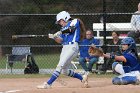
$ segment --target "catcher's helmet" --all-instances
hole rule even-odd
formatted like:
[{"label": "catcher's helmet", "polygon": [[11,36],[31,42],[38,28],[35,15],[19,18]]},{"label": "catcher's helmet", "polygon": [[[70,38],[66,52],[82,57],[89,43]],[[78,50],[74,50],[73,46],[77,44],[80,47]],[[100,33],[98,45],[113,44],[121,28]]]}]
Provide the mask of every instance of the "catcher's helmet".
[{"label": "catcher's helmet", "polygon": [[121,45],[127,44],[129,46],[127,50],[124,51],[125,53],[128,52],[133,49],[137,49],[136,48],[135,40],[131,37],[126,37],[128,38],[124,38],[121,42]]},{"label": "catcher's helmet", "polygon": [[61,18],[62,19],[66,22],[71,18],[69,13],[65,11],[61,11],[63,12],[58,13],[56,17],[56,24],[58,24],[58,22]]}]

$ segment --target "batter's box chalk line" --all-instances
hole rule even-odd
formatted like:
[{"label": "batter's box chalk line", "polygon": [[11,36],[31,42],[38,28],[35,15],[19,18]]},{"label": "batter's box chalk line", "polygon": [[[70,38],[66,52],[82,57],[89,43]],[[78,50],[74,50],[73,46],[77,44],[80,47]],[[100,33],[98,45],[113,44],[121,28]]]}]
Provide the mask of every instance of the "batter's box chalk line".
[{"label": "batter's box chalk line", "polygon": [[0,93],[14,93],[22,90],[7,90],[9,91],[5,91],[1,92],[0,90]]}]

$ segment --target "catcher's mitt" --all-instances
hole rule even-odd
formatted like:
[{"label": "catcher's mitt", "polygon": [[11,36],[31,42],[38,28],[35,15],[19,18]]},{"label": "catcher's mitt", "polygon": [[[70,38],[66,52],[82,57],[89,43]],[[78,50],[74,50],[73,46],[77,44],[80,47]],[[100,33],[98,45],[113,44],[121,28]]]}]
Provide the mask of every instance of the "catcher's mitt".
[{"label": "catcher's mitt", "polygon": [[92,56],[102,56],[103,55],[103,51],[101,49],[91,46],[88,51],[89,55]]}]

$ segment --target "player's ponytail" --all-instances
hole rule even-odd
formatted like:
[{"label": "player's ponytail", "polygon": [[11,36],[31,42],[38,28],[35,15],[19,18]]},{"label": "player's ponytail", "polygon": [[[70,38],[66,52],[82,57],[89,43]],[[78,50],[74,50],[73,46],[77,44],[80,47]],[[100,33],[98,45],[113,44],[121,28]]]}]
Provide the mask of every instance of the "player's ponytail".
[{"label": "player's ponytail", "polygon": [[80,40],[83,40],[85,37],[86,29],[84,24],[82,20],[78,18],[78,19],[80,22],[80,28],[81,32],[80,36]]}]

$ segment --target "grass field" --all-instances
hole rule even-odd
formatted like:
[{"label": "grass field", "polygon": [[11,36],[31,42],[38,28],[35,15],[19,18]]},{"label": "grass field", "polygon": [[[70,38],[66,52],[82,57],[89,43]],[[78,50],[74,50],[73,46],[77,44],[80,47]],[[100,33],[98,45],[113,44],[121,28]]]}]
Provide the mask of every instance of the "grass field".
[{"label": "grass field", "polygon": [[[60,54],[46,54],[44,55],[34,55],[35,60],[37,64],[39,67],[40,68],[44,69],[45,68],[49,68],[47,69],[52,68],[56,68],[56,67],[58,63]],[[5,69],[6,64],[7,60],[6,56],[3,56],[0,60],[0,69]],[[14,64],[14,68],[19,69],[20,68],[24,68],[24,63],[22,62],[17,62]],[[80,68],[81,68],[81,66],[77,66]]]},{"label": "grass field", "polygon": [[[45,55],[34,55],[35,60],[37,64],[40,68],[55,68],[59,60],[59,55],[61,54],[47,54]],[[3,56],[0,60],[0,69],[4,69],[5,67],[5,65],[7,61],[6,56]],[[14,68],[23,68],[24,67],[24,63],[20,62],[16,62],[16,64],[14,64]]]},{"label": "grass field", "polygon": [[[57,65],[59,60],[59,55],[61,54],[47,54],[45,55],[34,55],[35,60],[37,64],[39,67],[39,69],[55,69]],[[10,75],[10,72],[6,71],[5,67],[6,69],[6,64],[7,60],[6,56],[3,56],[0,60],[0,69],[1,69],[0,73],[4,74],[9,73]],[[16,62],[13,67],[15,69],[25,69],[25,63],[23,62]],[[12,72],[17,73],[21,73],[24,71],[20,72],[22,70],[17,70]],[[81,65],[77,65],[78,68],[81,69],[82,69]],[[8,66],[9,71],[10,71],[10,67]],[[45,71],[41,72],[39,73],[45,73],[43,72]],[[95,64],[94,67],[92,68],[95,68]],[[4,77],[6,76],[1,76]],[[46,73],[48,73],[47,71]],[[5,71],[7,72],[4,72]]]},{"label": "grass field", "polygon": [[[42,78],[49,77],[52,75],[50,74],[17,74],[19,75],[15,74],[1,74],[0,77],[0,79],[5,78]],[[90,74],[89,77],[91,77],[95,78],[93,77],[98,78],[111,78],[117,75],[111,73],[101,74],[100,75],[98,74],[92,73],[94,74]],[[68,76],[62,75],[59,77],[66,78],[70,78]]]}]

